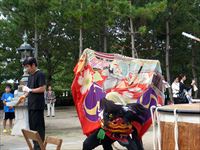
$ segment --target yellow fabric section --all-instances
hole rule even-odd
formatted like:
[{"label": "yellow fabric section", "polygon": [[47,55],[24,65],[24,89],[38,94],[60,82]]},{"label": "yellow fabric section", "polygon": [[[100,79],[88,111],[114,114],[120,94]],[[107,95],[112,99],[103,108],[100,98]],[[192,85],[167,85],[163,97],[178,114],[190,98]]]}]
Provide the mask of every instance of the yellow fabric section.
[{"label": "yellow fabric section", "polygon": [[109,100],[113,101],[115,103],[119,103],[123,105],[125,105],[131,102],[131,99],[123,97],[123,96],[116,92],[111,92],[106,95],[106,99]]}]

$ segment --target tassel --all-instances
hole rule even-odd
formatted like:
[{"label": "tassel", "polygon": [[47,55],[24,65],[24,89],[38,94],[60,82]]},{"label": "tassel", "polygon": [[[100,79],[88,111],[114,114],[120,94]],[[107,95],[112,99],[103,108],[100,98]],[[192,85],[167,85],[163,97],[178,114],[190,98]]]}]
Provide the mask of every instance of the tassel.
[{"label": "tassel", "polygon": [[100,129],[97,135],[97,139],[100,139],[100,141],[104,139],[105,137],[105,131],[102,129]]}]

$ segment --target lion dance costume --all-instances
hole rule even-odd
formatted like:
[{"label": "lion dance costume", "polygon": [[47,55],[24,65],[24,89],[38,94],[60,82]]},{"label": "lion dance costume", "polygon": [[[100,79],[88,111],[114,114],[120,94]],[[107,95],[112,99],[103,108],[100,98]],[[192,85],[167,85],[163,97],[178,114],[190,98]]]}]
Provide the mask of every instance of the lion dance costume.
[{"label": "lion dance costume", "polygon": [[150,60],[138,59],[127,57],[117,54],[108,54],[94,51],[90,49],[86,49],[83,53],[74,69],[74,79],[71,87],[73,98],[81,125],[83,132],[87,137],[83,144],[83,150],[88,150],[93,149],[99,145],[103,146],[104,150],[112,150],[112,143],[117,141],[129,150],[143,150],[141,138],[148,129],[152,123],[150,111],[151,106],[162,105],[164,98],[162,80],[162,74],[159,61],[155,60]]}]

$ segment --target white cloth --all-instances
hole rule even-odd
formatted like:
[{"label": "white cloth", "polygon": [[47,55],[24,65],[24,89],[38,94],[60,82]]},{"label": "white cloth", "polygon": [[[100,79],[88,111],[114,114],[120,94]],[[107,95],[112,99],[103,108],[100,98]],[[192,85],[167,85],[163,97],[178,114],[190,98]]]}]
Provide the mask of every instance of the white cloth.
[{"label": "white cloth", "polygon": [[19,102],[15,100],[16,101],[6,102],[6,106],[17,106],[15,105]]},{"label": "white cloth", "polygon": [[16,115],[14,126],[13,126],[11,135],[16,135],[14,136],[18,135],[16,136],[22,136],[21,128],[22,129],[29,129],[28,116],[28,111],[27,106],[25,106],[17,107],[19,106],[15,107],[15,117]]},{"label": "white cloth", "polygon": [[180,83],[178,82],[173,82],[172,85],[172,89],[173,97],[176,98],[178,97],[178,94],[180,90]]},{"label": "white cloth", "polygon": [[197,87],[194,83],[193,89],[195,92],[199,89]]},{"label": "white cloth", "polygon": [[32,91],[33,90],[27,87],[28,86],[23,86],[22,88],[23,92],[27,92],[28,93]]},{"label": "white cloth", "polygon": [[[15,119],[14,126],[13,126],[11,135],[22,136],[21,128],[22,129],[29,129],[29,125],[28,112],[27,102],[24,103],[19,106],[15,106]],[[24,94],[23,92],[19,92],[17,89],[14,93],[14,101],[18,101],[19,97]]]},{"label": "white cloth", "polygon": [[47,103],[47,116],[55,116],[55,103]]}]

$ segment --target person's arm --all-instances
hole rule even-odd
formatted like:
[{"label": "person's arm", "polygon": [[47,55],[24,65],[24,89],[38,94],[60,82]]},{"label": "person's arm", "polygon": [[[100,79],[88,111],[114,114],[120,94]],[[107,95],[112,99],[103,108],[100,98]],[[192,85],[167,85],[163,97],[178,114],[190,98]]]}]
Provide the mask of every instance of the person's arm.
[{"label": "person's arm", "polygon": [[193,85],[191,84],[188,88],[184,83],[183,86],[183,90],[190,91],[188,90],[192,89]]},{"label": "person's arm", "polygon": [[44,93],[45,91],[46,86],[44,85],[46,85],[45,80],[45,76],[41,71],[39,75],[38,74],[38,78],[37,82],[39,83],[37,83],[39,87],[38,88],[34,88],[32,89],[32,93]]},{"label": "person's arm", "polygon": [[24,86],[23,88],[23,91],[26,93],[44,93],[45,91],[45,85],[41,86],[37,88],[31,88],[33,89],[26,87],[28,86]]},{"label": "person's arm", "polygon": [[44,93],[45,91],[45,85],[41,86],[37,88],[32,89],[32,91],[30,92],[35,93]]},{"label": "person's arm", "polygon": [[41,72],[38,76],[37,83],[39,87],[35,88],[32,88],[32,89],[26,86],[23,87],[23,91],[28,93],[32,92],[30,93],[44,93],[45,91],[45,75],[42,73]]},{"label": "person's arm", "polygon": [[42,86],[37,88],[31,89],[26,86],[23,87],[23,91],[25,92],[24,95],[20,96],[19,100],[17,104],[18,105],[20,103],[24,102],[26,98],[30,92],[35,93],[41,93],[45,92],[45,85]]},{"label": "person's arm", "polygon": [[4,96],[4,92],[1,98],[2,101],[5,100]]}]

